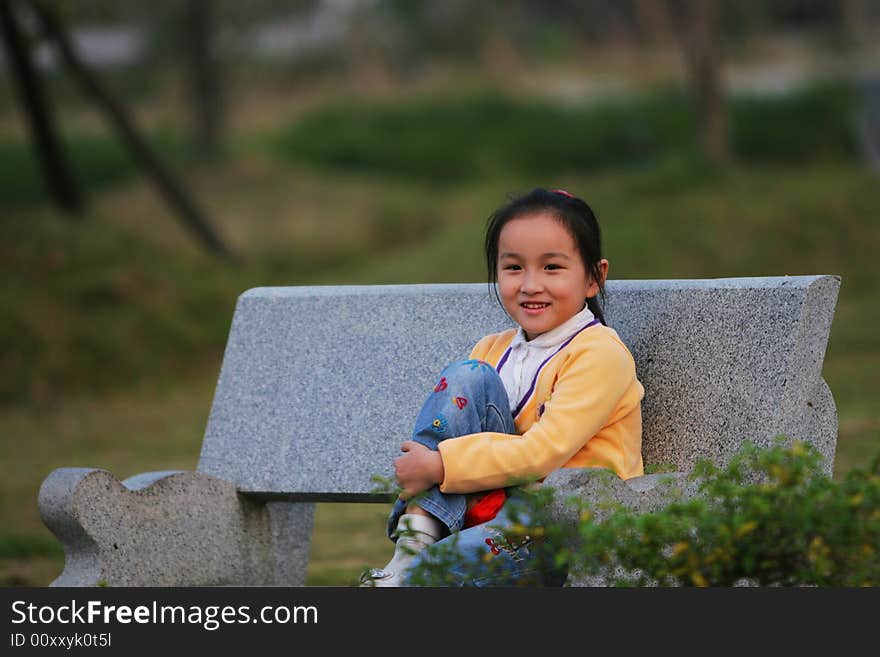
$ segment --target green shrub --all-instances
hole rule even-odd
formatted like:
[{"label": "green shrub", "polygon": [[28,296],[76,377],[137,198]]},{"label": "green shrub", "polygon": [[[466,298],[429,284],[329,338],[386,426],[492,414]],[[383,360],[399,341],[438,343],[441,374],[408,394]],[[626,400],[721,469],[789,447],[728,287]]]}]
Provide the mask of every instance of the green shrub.
[{"label": "green shrub", "polygon": [[[672,157],[696,159],[696,123],[686,94],[679,89],[653,91],[626,99],[610,99],[592,104],[562,104],[548,99],[524,100],[497,93],[366,104],[361,102],[336,103],[309,112],[272,139],[280,159],[332,170],[352,171],[433,180],[458,181],[481,176],[516,175],[546,177],[568,173],[658,164]],[[852,86],[827,84],[776,95],[731,96],[728,100],[731,150],[743,163],[802,163],[806,161],[851,161],[857,154],[854,126],[856,99]]]},{"label": "green shrub", "polygon": [[[622,586],[873,586],[880,582],[880,455],[867,468],[852,470],[838,483],[824,475],[821,456],[811,447],[797,441],[787,445],[780,443],[768,449],[746,444],[723,469],[703,460],[693,471],[697,495],[677,500],[670,491],[670,502],[653,512],[639,513],[619,505],[604,509],[601,502],[565,501],[577,505],[580,520],[570,525],[550,519],[557,492],[546,487],[530,498],[524,512],[536,521],[507,533],[511,543],[522,539],[523,535],[547,538],[548,544],[558,546],[554,553],[540,556],[567,567],[573,579],[590,582],[590,577],[600,577],[604,583]],[[419,583],[442,583],[447,565],[442,557],[435,568],[426,568]]]},{"label": "green shrub", "polygon": [[[86,195],[130,181],[141,174],[139,167],[121,142],[113,135],[82,133],[62,138],[62,146],[73,175]],[[49,197],[42,174],[30,143],[20,138],[0,139],[0,207],[29,205],[45,202]],[[168,130],[150,137],[151,146],[164,161],[181,165],[193,159],[187,151],[181,138]]]},{"label": "green shrub", "polygon": [[838,84],[822,84],[793,93],[774,96],[753,95],[737,97],[730,100],[731,128],[731,143],[735,155],[744,162],[779,163],[794,163],[805,160],[850,161],[858,154],[858,146],[854,126],[857,108],[855,91],[851,86]]},{"label": "green shrub", "polygon": [[276,141],[280,158],[330,169],[368,172],[447,181],[512,173],[530,176],[647,162],[673,149],[687,149],[692,140],[692,121],[684,98],[679,94],[662,93],[632,100],[608,101],[590,108],[563,105],[545,100],[521,101],[498,93],[456,98],[420,99],[406,103],[364,105],[351,103],[333,105],[311,112],[282,132]]},{"label": "green shrub", "polygon": [[731,586],[743,583],[761,585],[872,586],[880,581],[880,456],[868,468],[852,470],[838,483],[823,474],[821,455],[808,445],[796,442],[762,449],[747,444],[723,470],[703,461],[694,471],[700,493],[691,499],[672,502],[656,512],[638,515],[620,507],[598,523],[586,511],[578,528],[581,549],[572,554],[571,563],[574,573],[593,574],[615,569],[618,584],[697,586]]}]

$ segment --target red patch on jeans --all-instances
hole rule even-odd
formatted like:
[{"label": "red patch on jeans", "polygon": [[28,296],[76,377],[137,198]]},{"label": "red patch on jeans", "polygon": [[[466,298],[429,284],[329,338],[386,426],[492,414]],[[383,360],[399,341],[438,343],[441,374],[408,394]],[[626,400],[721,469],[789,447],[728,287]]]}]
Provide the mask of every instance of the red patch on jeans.
[{"label": "red patch on jeans", "polygon": [[446,377],[442,377],[434,389],[434,392],[440,392],[446,389],[448,385]]},{"label": "red patch on jeans", "polygon": [[463,527],[469,527],[487,522],[495,518],[506,500],[507,494],[504,489],[496,489],[489,492],[467,509]]},{"label": "red patch on jeans", "polygon": [[460,410],[465,408],[467,406],[468,402],[467,398],[461,397],[455,397],[453,400],[456,405]]}]

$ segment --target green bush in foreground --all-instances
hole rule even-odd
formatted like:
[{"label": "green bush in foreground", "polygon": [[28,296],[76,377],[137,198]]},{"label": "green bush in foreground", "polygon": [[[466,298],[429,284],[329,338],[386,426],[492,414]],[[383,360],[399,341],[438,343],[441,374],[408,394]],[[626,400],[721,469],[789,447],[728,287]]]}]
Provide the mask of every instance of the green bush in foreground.
[{"label": "green bush in foreground", "polygon": [[[851,470],[842,481],[835,482],[823,473],[821,455],[808,445],[795,442],[761,449],[747,444],[723,469],[702,461],[692,473],[699,493],[687,499],[673,499],[657,511],[640,514],[619,505],[603,509],[599,505],[570,500],[565,504],[578,504],[581,519],[572,525],[552,521],[550,512],[556,492],[545,487],[525,504],[525,516],[537,519],[507,538],[514,543],[524,535],[548,537],[548,543],[566,547],[544,556],[566,566],[575,579],[601,575],[604,582],[620,586],[724,586],[747,585],[770,586],[875,586],[880,580],[880,454],[867,468]],[[443,583],[444,559],[437,560],[437,568],[422,574],[421,583]]]},{"label": "green bush in foreground", "polygon": [[876,551],[880,543],[880,458],[876,458],[868,468],[852,470],[841,482],[835,482],[823,474],[820,455],[811,447],[798,442],[762,450],[747,444],[723,470],[703,461],[694,471],[701,493],[692,499],[673,502],[656,512],[640,515],[619,508],[601,522],[593,522],[587,511],[577,529],[583,546],[571,558],[573,572],[598,573],[609,565],[630,574],[615,577],[619,585],[731,586],[742,583],[761,585],[871,586],[880,581],[880,560]]}]

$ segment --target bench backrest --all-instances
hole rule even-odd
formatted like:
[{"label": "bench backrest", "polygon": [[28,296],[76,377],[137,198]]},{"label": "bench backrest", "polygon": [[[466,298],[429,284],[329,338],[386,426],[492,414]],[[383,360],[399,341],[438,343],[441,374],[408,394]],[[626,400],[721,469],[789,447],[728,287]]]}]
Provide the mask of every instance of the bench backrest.
[{"label": "bench backrest", "polygon": [[[438,285],[342,286],[254,288],[238,298],[197,470],[233,482],[243,492],[279,499],[327,501],[368,501],[385,499],[375,495],[375,475],[391,477],[391,463],[440,371],[448,363],[465,357],[480,337],[512,326],[485,283]],[[836,408],[821,372],[840,281],[835,275],[697,280],[608,281],[607,321],[630,347],[646,394],[643,404],[645,462],[687,472],[701,457],[724,463],[747,439],[766,446],[779,434],[812,442],[826,457],[826,471],[831,472],[837,436]]]}]

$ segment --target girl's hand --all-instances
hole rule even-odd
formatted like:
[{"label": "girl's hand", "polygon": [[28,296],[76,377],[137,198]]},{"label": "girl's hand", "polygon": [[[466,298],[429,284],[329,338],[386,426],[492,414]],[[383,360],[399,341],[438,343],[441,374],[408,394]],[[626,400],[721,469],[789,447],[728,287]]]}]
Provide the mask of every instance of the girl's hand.
[{"label": "girl's hand", "polygon": [[397,480],[403,491],[399,497],[405,500],[422,492],[443,481],[444,473],[442,458],[439,452],[433,451],[421,444],[413,441],[405,441],[401,447],[402,455],[394,459],[395,472]]}]

